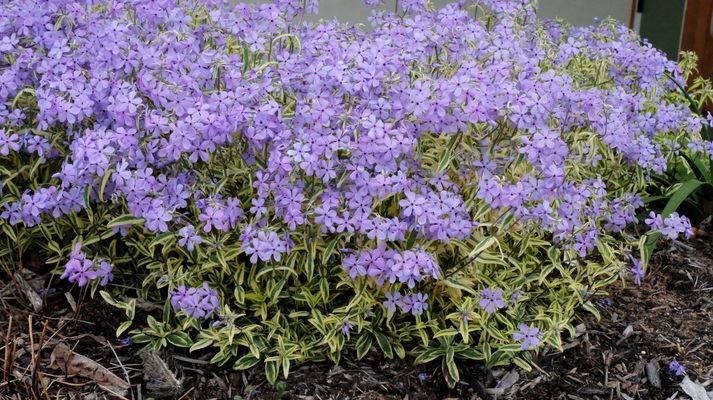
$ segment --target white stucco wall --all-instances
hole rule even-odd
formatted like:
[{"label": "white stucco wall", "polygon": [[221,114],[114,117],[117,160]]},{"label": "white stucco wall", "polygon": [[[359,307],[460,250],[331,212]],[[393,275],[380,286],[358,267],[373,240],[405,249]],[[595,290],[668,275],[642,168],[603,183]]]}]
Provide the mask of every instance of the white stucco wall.
[{"label": "white stucco wall", "polygon": [[578,26],[590,25],[594,18],[604,19],[610,16],[624,25],[629,26],[632,9],[632,0],[541,0],[538,12],[538,17],[551,19],[560,18],[573,25]]},{"label": "white stucco wall", "polygon": [[[601,19],[611,16],[628,27],[632,8],[632,0],[540,0],[538,15],[543,18],[560,18],[573,25],[590,25],[595,17]],[[316,22],[320,19],[331,19],[335,17],[341,22],[361,23],[368,26],[368,18],[370,14],[362,0],[319,0],[319,12],[318,16],[310,15],[305,19]],[[432,5],[439,8],[456,0],[430,0]],[[386,0],[385,9],[394,10],[395,0]],[[247,0],[248,3],[264,2],[267,0]],[[230,0],[235,3],[241,0]]]}]

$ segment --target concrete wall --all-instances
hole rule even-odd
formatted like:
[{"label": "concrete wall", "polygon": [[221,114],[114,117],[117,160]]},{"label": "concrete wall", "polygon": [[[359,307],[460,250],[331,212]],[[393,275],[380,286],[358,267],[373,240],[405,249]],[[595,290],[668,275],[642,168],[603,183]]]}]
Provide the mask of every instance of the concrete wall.
[{"label": "concrete wall", "polygon": [[539,17],[553,19],[558,17],[575,26],[582,26],[591,25],[594,18],[604,19],[610,16],[618,21],[625,26],[629,26],[630,19],[632,11],[632,0],[541,0],[538,12]]},{"label": "concrete wall", "polygon": [[[574,25],[583,26],[591,24],[594,18],[604,19],[610,16],[628,27],[632,10],[632,0],[540,0],[538,15],[544,18],[560,18]],[[370,14],[362,0],[319,0],[319,15],[310,15],[305,19],[316,22],[320,19],[331,19],[335,17],[341,22],[359,23],[369,26],[368,18]],[[456,0],[430,0],[433,7],[442,7]],[[384,9],[394,10],[396,0],[387,0]],[[249,3],[265,2],[265,0],[248,0]],[[241,0],[230,0],[237,3]]]}]

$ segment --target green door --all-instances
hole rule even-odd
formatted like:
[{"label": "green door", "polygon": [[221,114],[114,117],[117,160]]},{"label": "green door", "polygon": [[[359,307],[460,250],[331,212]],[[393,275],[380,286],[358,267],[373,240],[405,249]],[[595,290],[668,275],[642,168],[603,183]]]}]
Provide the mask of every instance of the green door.
[{"label": "green door", "polygon": [[684,16],[686,5],[686,0],[638,0],[637,8],[640,18],[640,27],[639,32],[642,38],[646,38],[655,47],[665,52],[670,60],[678,60],[678,55],[680,47]]}]

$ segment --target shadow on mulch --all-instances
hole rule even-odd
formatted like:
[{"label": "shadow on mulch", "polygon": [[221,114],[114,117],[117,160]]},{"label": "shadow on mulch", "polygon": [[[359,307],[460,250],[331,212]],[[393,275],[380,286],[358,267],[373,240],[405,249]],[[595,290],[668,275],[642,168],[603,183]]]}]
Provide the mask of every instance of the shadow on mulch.
[{"label": "shadow on mulch", "polygon": [[[447,386],[437,364],[413,367],[412,360],[385,360],[375,350],[359,361],[346,354],[338,367],[328,363],[312,363],[294,367],[284,385],[283,399],[314,399],[409,400],[497,398],[506,399],[662,399],[685,398],[680,389],[681,378],[669,371],[668,363],[674,359],[687,368],[689,378],[705,387],[713,380],[713,352],[710,348],[713,305],[713,247],[706,241],[695,239],[687,242],[669,244],[655,253],[648,274],[640,287],[610,286],[608,297],[595,299],[602,317],[599,322],[589,314],[579,314],[578,337],[566,339],[563,354],[545,348],[535,359],[535,368],[529,373],[519,369],[486,371],[475,363],[460,363],[462,381],[452,390]],[[142,361],[136,345],[124,345],[114,336],[115,328],[125,321],[125,314],[98,300],[81,303],[77,311],[75,302],[63,293],[51,293],[43,300],[42,311],[38,314],[14,281],[5,277],[7,284],[0,288],[0,346],[1,367],[0,399],[101,399],[120,398],[146,400],[149,393],[155,397],[171,392],[168,382],[144,382]],[[169,369],[177,372],[182,385],[171,398],[184,400],[215,399],[278,399],[277,389],[267,383],[260,366],[244,372],[237,372],[207,364],[212,354],[170,356]],[[83,373],[95,374],[101,365],[121,379],[131,381],[130,389],[123,392],[115,388],[105,389],[87,377],[63,375],[65,368],[51,362],[53,351],[61,341],[96,364],[87,365]],[[29,286],[38,291],[43,287],[47,272],[35,263],[22,275]]]}]

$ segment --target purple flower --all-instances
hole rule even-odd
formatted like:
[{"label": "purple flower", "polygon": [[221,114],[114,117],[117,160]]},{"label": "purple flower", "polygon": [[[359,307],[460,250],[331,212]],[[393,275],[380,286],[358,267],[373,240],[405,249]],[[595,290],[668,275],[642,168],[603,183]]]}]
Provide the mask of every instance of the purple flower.
[{"label": "purple flower", "polygon": [[217,310],[221,309],[219,300],[217,290],[210,288],[207,282],[204,282],[201,288],[187,288],[183,285],[178,287],[176,291],[170,291],[172,307],[176,310],[184,310],[186,314],[196,319],[203,318],[208,318]]},{"label": "purple flower", "polygon": [[199,220],[205,222],[204,231],[208,233],[214,228],[221,230],[227,230],[227,224],[226,217],[222,209],[215,209],[210,205],[203,213],[199,215]]},{"label": "purple flower", "polygon": [[18,135],[13,133],[8,137],[6,134],[4,129],[0,129],[0,154],[4,156],[8,155],[10,150],[19,151],[21,145],[18,143],[19,137]]},{"label": "purple flower", "polygon": [[634,265],[629,269],[634,276],[634,281],[636,285],[641,285],[641,280],[645,275],[645,273],[643,269],[643,265],[642,261],[636,259],[629,255],[629,257]]},{"label": "purple flower", "polygon": [[672,360],[669,364],[669,367],[670,371],[675,372],[676,375],[685,375],[686,373],[686,368],[678,363],[676,360]]},{"label": "purple flower", "polygon": [[417,293],[410,296],[403,296],[403,303],[402,312],[410,312],[414,315],[421,315],[424,311],[428,309],[428,303],[425,303],[429,296],[419,293]]},{"label": "purple flower", "polygon": [[538,328],[536,327],[529,328],[526,324],[522,323],[518,326],[521,332],[513,333],[513,339],[517,341],[523,340],[521,346],[523,350],[528,350],[536,348],[540,342],[541,338],[541,334]]},{"label": "purple flower", "polygon": [[102,281],[100,283],[101,286],[105,286],[108,282],[113,281],[114,277],[112,270],[113,268],[111,264],[101,259],[96,262],[99,266],[96,271],[96,275],[95,278],[102,277]]},{"label": "purple flower", "polygon": [[92,269],[93,265],[93,261],[81,258],[83,259],[73,259],[68,262],[65,267],[65,272],[60,278],[67,278],[71,282],[77,282],[79,287],[86,285],[88,282],[96,277],[96,272]]},{"label": "purple flower", "polygon": [[204,318],[208,318],[212,315],[214,311],[221,309],[219,300],[217,290],[213,289],[210,289],[208,283],[204,282],[202,288],[198,289],[197,293],[200,298],[199,306],[205,313]]},{"label": "purple flower", "polygon": [[676,239],[679,235],[683,235],[687,238],[693,237],[693,232],[691,227],[690,220],[685,216],[681,216],[676,212],[671,213],[669,217],[662,220],[661,215],[658,215],[653,212],[650,212],[650,218],[645,219],[645,223],[649,225],[652,230],[658,230],[665,236],[672,240]]},{"label": "purple flower", "polygon": [[189,225],[180,229],[178,233],[182,236],[178,241],[180,247],[186,246],[188,251],[194,251],[194,244],[202,244],[202,237],[195,234],[195,228],[193,225]]},{"label": "purple flower", "polygon": [[387,300],[383,302],[383,307],[390,312],[395,312],[397,307],[404,307],[403,301],[401,300],[402,296],[400,292],[396,292],[392,294],[391,292],[386,292],[385,296]]},{"label": "purple flower", "polygon": [[341,326],[340,330],[343,335],[347,335],[350,331],[355,325],[354,323],[348,320],[345,320],[341,325]]},{"label": "purple flower", "polygon": [[112,265],[102,259],[98,259],[94,261],[87,260],[84,253],[81,253],[82,243],[76,243],[70,255],[70,259],[65,266],[65,272],[61,275],[61,279],[67,279],[71,282],[77,282],[78,286],[84,286],[91,280],[101,277],[103,278],[99,284],[103,287],[115,278],[112,272]]},{"label": "purple flower", "polygon": [[243,247],[247,255],[251,255],[250,261],[257,264],[258,260],[268,261],[272,258],[276,261],[280,261],[283,253],[287,251],[286,241],[280,239],[275,232],[271,232],[259,231],[256,237],[248,242],[243,242]]},{"label": "purple flower", "polygon": [[485,297],[479,301],[479,306],[483,309],[489,314],[491,314],[496,311],[496,308],[504,308],[506,304],[502,298],[502,292],[499,288],[493,292],[489,287],[481,292],[481,296]]},{"label": "purple flower", "polygon": [[184,301],[195,294],[198,290],[194,288],[187,288],[183,284],[174,291],[170,291],[169,293],[171,297],[170,301],[173,308],[177,310],[178,309],[183,308]]}]

